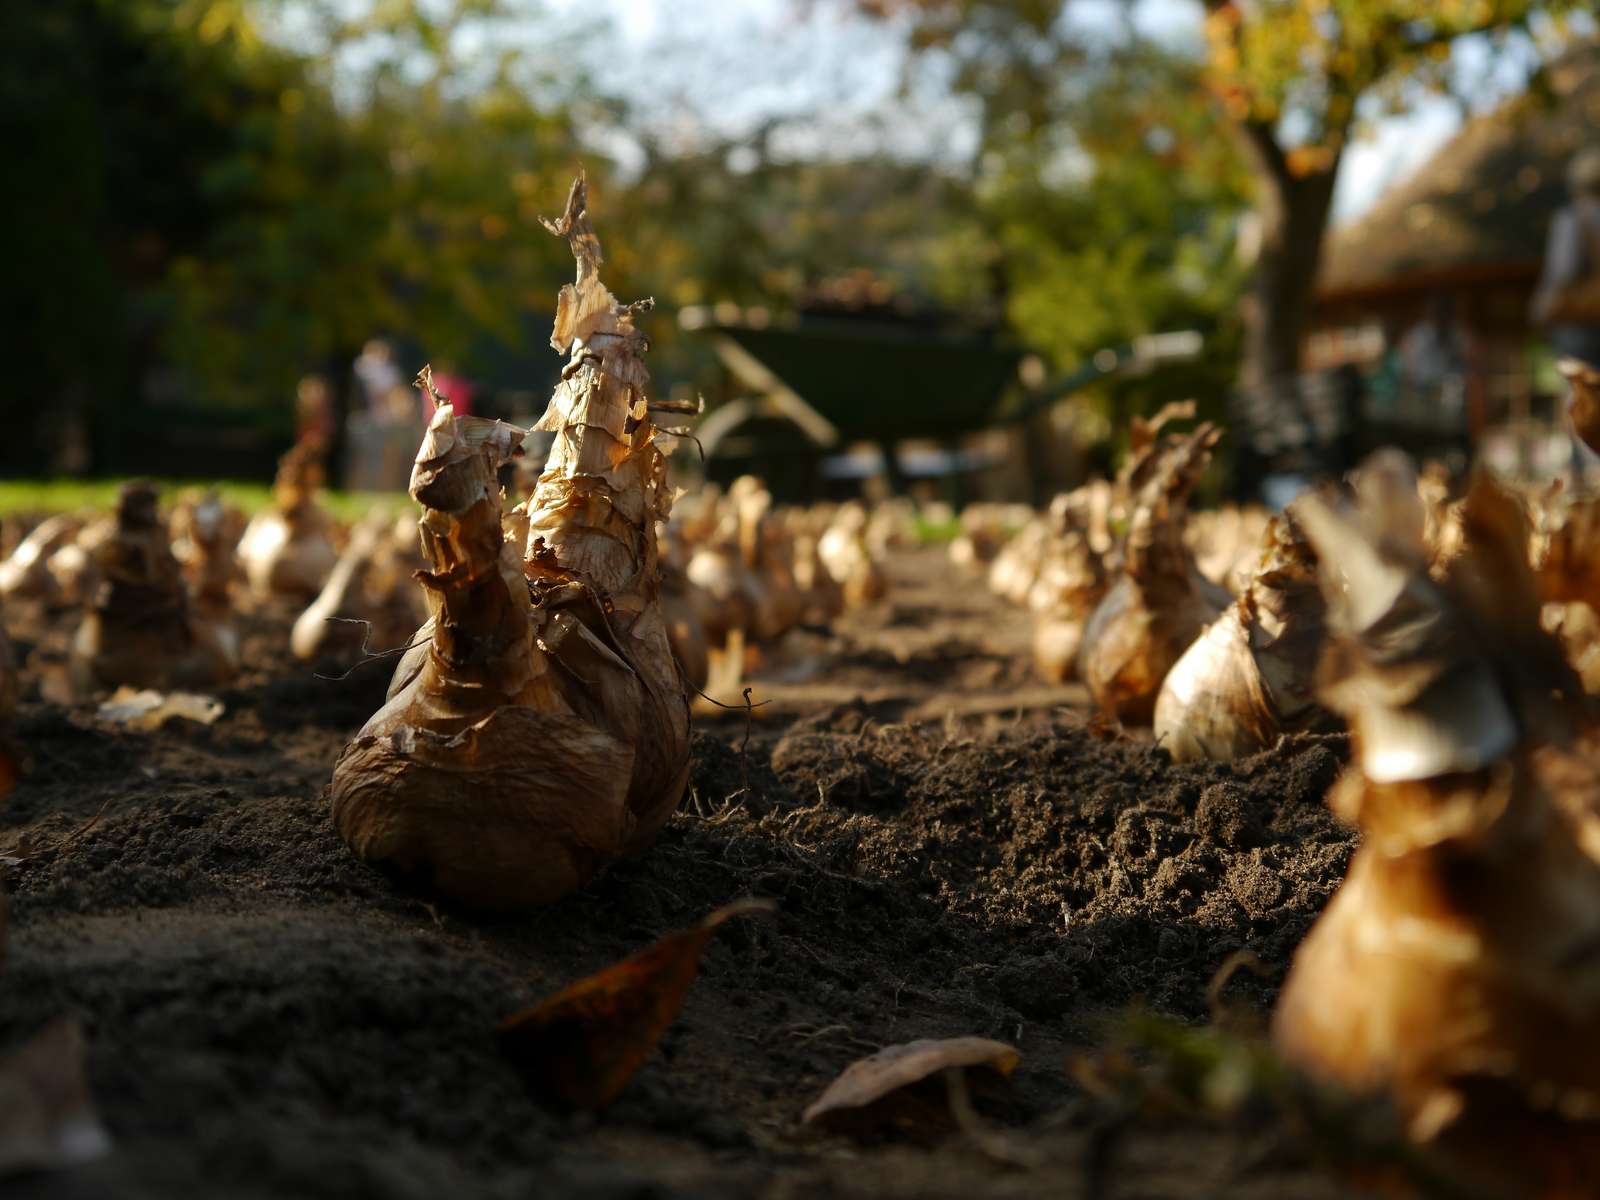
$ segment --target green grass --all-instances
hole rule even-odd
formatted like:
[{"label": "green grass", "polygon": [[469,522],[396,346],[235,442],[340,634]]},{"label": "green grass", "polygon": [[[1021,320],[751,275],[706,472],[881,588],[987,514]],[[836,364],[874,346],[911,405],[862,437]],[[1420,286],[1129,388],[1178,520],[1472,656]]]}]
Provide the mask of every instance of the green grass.
[{"label": "green grass", "polygon": [[[45,481],[0,481],[0,518],[10,514],[85,510],[103,511],[113,506],[122,480],[49,480]],[[216,488],[226,500],[251,513],[265,506],[271,498],[271,488],[267,484],[232,481],[212,482],[157,480],[164,504],[170,504],[180,492],[190,488]],[[354,520],[379,507],[398,515],[413,505],[404,492],[345,492],[329,491],[323,494],[324,504],[342,520]]]},{"label": "green grass", "polygon": [[915,519],[916,535],[918,542],[923,544],[936,543],[948,543],[954,540],[960,532],[960,524],[958,519],[953,517],[945,521],[931,521],[917,515]]}]

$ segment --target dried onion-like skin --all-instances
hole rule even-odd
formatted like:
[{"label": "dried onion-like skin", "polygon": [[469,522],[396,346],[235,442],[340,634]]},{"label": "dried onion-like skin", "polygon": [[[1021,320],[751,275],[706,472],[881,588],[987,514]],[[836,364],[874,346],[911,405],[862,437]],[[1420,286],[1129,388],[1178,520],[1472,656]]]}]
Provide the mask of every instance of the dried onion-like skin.
[{"label": "dried onion-like skin", "polygon": [[252,517],[239,541],[237,555],[253,596],[260,602],[280,598],[303,604],[316,600],[339,557],[332,539],[330,519],[315,497],[323,478],[320,446],[302,441],[280,458],[272,504]]},{"label": "dried onion-like skin", "polygon": [[1152,721],[1157,697],[1167,673],[1204,628],[1223,611],[1232,598],[1201,576],[1181,537],[1188,496],[1208,464],[1220,432],[1208,422],[1186,436],[1173,435],[1145,447],[1128,477],[1137,499],[1117,576],[1085,627],[1078,671],[1102,712],[1126,724],[1147,725]]},{"label": "dried onion-like skin", "polygon": [[828,624],[844,611],[845,603],[843,588],[827,568],[818,552],[818,537],[805,529],[794,532],[793,545],[795,582],[801,594],[803,603],[803,619],[815,624]]},{"label": "dried onion-like skin", "polygon": [[69,654],[69,678],[80,696],[124,685],[162,690],[208,688],[230,679],[238,669],[238,643],[232,629],[192,611],[179,566],[170,549],[166,527],[158,520],[156,490],[146,483],[125,484],[119,496],[115,531],[96,551],[97,591],[74,637]]},{"label": "dried onion-like skin", "polygon": [[740,551],[739,523],[736,513],[726,513],[705,543],[697,547],[689,560],[685,573],[688,580],[710,603],[702,613],[702,623],[710,645],[723,646],[734,631],[749,632],[754,625],[756,612],[764,599],[760,583],[745,564]]},{"label": "dried onion-like skin", "polygon": [[709,645],[701,615],[701,601],[693,594],[699,590],[679,569],[663,563],[660,601],[669,643],[689,688],[697,691],[705,689],[709,673]]},{"label": "dried onion-like skin", "polygon": [[740,555],[745,566],[759,586],[751,591],[753,609],[750,632],[757,641],[774,641],[799,623],[803,615],[805,599],[794,577],[792,546],[782,525],[772,517],[772,495],[754,477],[747,476],[736,480],[729,493],[738,511]]},{"label": "dried onion-like skin", "polygon": [[991,591],[1014,604],[1025,604],[1038,577],[1049,546],[1050,526],[1047,520],[1036,516],[999,550],[989,570],[988,585]]},{"label": "dried onion-like skin", "polygon": [[1569,496],[1564,502],[1554,497],[1541,516],[1539,529],[1533,539],[1533,555],[1541,594],[1546,601],[1560,603],[1576,601],[1592,604],[1600,602],[1600,495]]},{"label": "dried onion-like skin", "polygon": [[231,622],[235,613],[234,590],[243,577],[236,558],[236,548],[245,524],[240,513],[226,504],[216,491],[193,491],[181,497],[170,522],[174,555],[180,563],[197,610],[210,619]]},{"label": "dried onion-like skin", "polygon": [[1274,1041],[1288,1060],[1317,1077],[1359,1093],[1384,1093],[1395,1103],[1412,1139],[1438,1147],[1469,1170],[1489,1194],[1556,1196],[1586,1194],[1600,1162],[1600,979],[1591,948],[1600,943],[1600,870],[1582,832],[1600,802],[1600,780],[1591,764],[1561,748],[1566,730],[1551,696],[1571,698],[1575,685],[1552,641],[1538,629],[1538,601],[1526,560],[1526,524],[1513,497],[1480,476],[1463,504],[1463,545],[1443,579],[1429,578],[1427,555],[1365,506],[1352,513],[1311,497],[1301,516],[1322,560],[1332,639],[1323,696],[1353,727],[1356,751],[1329,804],[1364,833],[1347,878],[1298,951],[1273,1020]]},{"label": "dried onion-like skin", "polygon": [[98,587],[97,562],[100,549],[116,532],[115,514],[107,514],[89,522],[67,543],[50,555],[46,567],[55,587],[56,597],[60,602],[73,605],[88,604]]},{"label": "dried onion-like skin", "polygon": [[1571,384],[1571,395],[1568,411],[1575,433],[1590,449],[1600,453],[1600,369],[1579,359],[1568,358],[1558,361],[1558,368]]},{"label": "dried onion-like skin", "polygon": [[1270,748],[1282,734],[1310,728],[1327,716],[1314,699],[1316,667],[1325,636],[1325,606],[1317,583],[1315,555],[1294,522],[1292,505],[1288,514],[1272,518],[1265,531],[1257,567],[1242,595],[1188,648],[1164,680],[1154,713],[1154,735],[1176,761],[1229,761]]},{"label": "dried onion-like skin", "polygon": [[572,357],[538,428],[557,435],[529,505],[526,548],[505,544],[495,471],[514,450],[510,426],[458,419],[442,404],[419,453],[410,491],[424,510],[421,526],[429,569],[420,574],[432,614],[424,645],[401,660],[388,702],[351,742],[335,767],[330,795],[335,826],[361,858],[424,873],[438,890],[470,904],[506,910],[551,902],[584,884],[606,861],[648,845],[682,796],[688,773],[688,700],[659,604],[656,523],[670,512],[671,494],[645,396],[644,337],[633,325],[640,306],[621,306],[599,280],[600,249],[586,213],[586,187],[580,177],[553,232],[567,239],[578,263],[577,282],[562,288],[552,344]]},{"label": "dried onion-like skin", "polygon": [[1091,543],[1094,492],[1086,488],[1055,498],[1050,515],[1054,532],[1027,601],[1034,614],[1033,654],[1036,672],[1047,681],[1059,683],[1074,678],[1086,624],[1107,589],[1102,556]]},{"label": "dried onion-like skin", "polygon": [[832,524],[819,541],[817,552],[827,570],[840,587],[843,604],[846,609],[868,606],[887,595],[887,578],[867,545],[866,534],[868,521],[865,509],[856,501],[841,507]]},{"label": "dried onion-like skin", "polygon": [[391,535],[391,520],[382,512],[356,525],[317,599],[298,617],[291,631],[291,652],[302,661],[311,661],[328,654],[355,658],[364,648],[369,652],[381,652],[407,643],[429,614],[411,575],[411,564],[402,557]]},{"label": "dried onion-like skin", "polygon": [[59,514],[43,521],[21,539],[13,551],[0,565],[0,598],[53,600],[57,594],[57,587],[49,569],[49,562],[56,553],[73,541],[80,529],[80,520],[69,514]]}]

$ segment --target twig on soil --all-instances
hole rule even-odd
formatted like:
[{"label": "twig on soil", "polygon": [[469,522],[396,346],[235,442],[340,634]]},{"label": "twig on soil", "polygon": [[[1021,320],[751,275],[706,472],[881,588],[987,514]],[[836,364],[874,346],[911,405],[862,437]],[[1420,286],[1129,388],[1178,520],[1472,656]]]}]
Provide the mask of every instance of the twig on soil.
[{"label": "twig on soil", "polygon": [[882,1048],[880,1043],[856,1036],[852,1026],[841,1024],[813,1027],[804,1023],[786,1026],[779,1031],[783,1036],[804,1044],[819,1040],[831,1040],[842,1046],[874,1052]]},{"label": "twig on soil", "polygon": [[786,1030],[786,1035],[797,1041],[803,1043],[825,1037],[835,1033],[842,1033],[849,1034],[853,1032],[852,1027],[844,1024],[834,1024],[807,1030],[806,1026],[796,1026]]},{"label": "twig on soil", "polygon": [[64,837],[53,849],[57,855],[61,854],[79,839],[95,827],[109,806],[114,797],[108,796],[94,816],[71,833]]},{"label": "twig on soil", "polygon": [[700,696],[714,705],[725,710],[735,711],[741,708],[746,712],[745,734],[740,746],[741,780],[741,791],[749,791],[747,750],[752,731],[754,709],[771,703],[771,700],[752,703],[753,687],[745,687],[742,693],[744,705],[729,705],[715,699],[699,689],[695,689]]},{"label": "twig on soil", "polygon": [[1240,949],[1231,954],[1215,972],[1207,988],[1207,1004],[1213,1023],[1220,1027],[1227,1027],[1229,1014],[1224,1004],[1222,995],[1228,984],[1240,969],[1246,969],[1260,978],[1267,978],[1270,973],[1257,955],[1246,949]]},{"label": "twig on soil", "polygon": [[705,818],[706,825],[712,827],[720,826],[745,810],[744,799],[748,789],[740,788],[726,797],[722,806],[714,815]]}]

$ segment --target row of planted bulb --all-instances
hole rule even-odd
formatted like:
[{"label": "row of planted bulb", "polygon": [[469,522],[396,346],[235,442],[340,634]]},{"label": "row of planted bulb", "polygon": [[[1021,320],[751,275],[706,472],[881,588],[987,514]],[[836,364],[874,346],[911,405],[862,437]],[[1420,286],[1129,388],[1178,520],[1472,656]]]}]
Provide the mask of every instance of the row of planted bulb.
[{"label": "row of planted bulb", "polygon": [[[115,511],[97,514],[56,514],[36,524],[0,564],[0,602],[30,602],[85,610],[68,658],[73,692],[84,697],[119,686],[177,689],[214,687],[240,669],[239,613],[252,608],[280,614],[297,610],[288,647],[299,661],[345,661],[407,645],[430,615],[413,574],[424,566],[415,515],[379,511],[345,527],[317,499],[323,470],[311,447],[296,447],[281,461],[271,504],[251,518],[213,492],[189,489],[163,519],[154,486],[137,481],[122,488]],[[658,525],[661,607],[674,653],[691,688],[705,688],[711,658],[727,649],[775,641],[797,625],[825,626],[849,609],[870,605],[886,595],[885,554],[911,537],[907,509],[889,504],[871,516],[860,502],[779,508],[759,478],[744,475],[724,491],[714,484],[679,499],[675,521]],[[524,538],[526,513],[506,496],[506,536]],[[15,680],[8,671],[4,693],[14,695]]]},{"label": "row of planted bulb", "polygon": [[[1351,763],[1329,795],[1330,807],[1364,833],[1347,879],[1299,948],[1273,1018],[1273,1036],[1285,1057],[1316,1077],[1391,1100],[1410,1135],[1518,1195],[1581,1196],[1600,1161],[1600,1063],[1585,1052],[1600,1024],[1600,994],[1589,966],[1600,937],[1600,754],[1584,682],[1592,686],[1600,500],[1548,490],[1521,493],[1480,474],[1461,495],[1393,451],[1373,457],[1344,488],[1309,494],[1275,517],[1245,509],[1190,515],[1185,502],[1217,439],[1204,425],[1187,435],[1148,429],[1119,479],[1073,492],[1008,540],[993,535],[995,510],[969,510],[951,555],[1036,612],[1041,670],[1080,674],[1100,705],[1131,723],[1144,716],[1176,757],[1232,757],[1267,745],[1281,733],[1343,722],[1353,734]],[[570,700],[543,712],[497,699],[480,718],[477,700],[438,685],[407,701],[423,667],[400,665],[387,704],[341,757],[332,788],[335,824],[362,857],[408,866],[429,859],[439,889],[493,907],[542,902],[580,885],[598,857],[636,847],[650,829],[641,822],[612,837],[584,831],[598,800],[563,783],[551,755],[570,752],[583,779],[619,763],[618,804],[653,740],[575,730]],[[247,525],[212,498],[186,497],[166,528],[148,486],[125,488],[111,533],[25,541],[0,570],[8,594],[93,592],[73,650],[85,669],[102,669],[115,597],[148,628],[159,613],[187,613],[188,643],[169,624],[147,655],[187,645],[196,680],[227,659],[205,622],[226,623],[235,537],[245,576],[267,597],[326,588],[359,547],[406,579],[417,554],[391,519],[356,526],[338,547],[332,522],[314,505],[314,474],[292,456],[279,480],[279,503]],[[754,479],[678,506],[672,549],[661,546],[662,596],[704,590],[715,633],[777,637],[787,625],[837,614],[854,584],[865,601],[882,589],[852,571],[874,561],[871,514],[857,505],[782,517]],[[526,504],[508,509],[444,405],[418,459],[429,588],[442,596],[430,624],[481,592],[482,571],[544,520]],[[587,648],[571,675],[591,698],[614,690],[588,673],[613,668],[618,685],[638,673]],[[454,639],[504,623],[499,603],[458,608]],[[507,818],[533,791],[532,841],[510,857]],[[677,802],[683,768],[672,758],[665,787],[649,786],[655,822]],[[882,551],[907,534],[905,509],[889,505],[873,536]],[[535,608],[559,618],[570,581],[544,580]],[[467,777],[464,792],[440,795],[439,761]],[[563,652],[555,619],[537,641],[547,658]],[[519,692],[529,687],[524,659],[501,654]],[[482,825],[472,801],[485,794],[498,824]],[[556,814],[572,814],[574,829],[552,840]],[[520,568],[504,596],[525,602]],[[73,564],[86,539],[92,577]],[[481,508],[489,541],[472,533]],[[502,741],[490,733],[518,712]],[[473,709],[440,715],[441,701]],[[394,626],[411,634],[415,611]],[[479,481],[462,490],[451,471]]]},{"label": "row of planted bulb", "polygon": [[[1319,585],[1317,554],[1301,526],[1298,503],[1276,516],[1258,505],[1189,511],[1189,494],[1207,466],[1219,433],[1208,425],[1187,434],[1163,433],[1160,421],[1135,426],[1135,449],[1116,481],[1097,480],[1055,498],[1045,513],[1004,505],[975,505],[963,512],[950,560],[968,573],[982,573],[991,591],[1032,614],[1034,671],[1048,682],[1082,681],[1100,710],[1129,726],[1149,726],[1174,758],[1230,760],[1268,749],[1284,734],[1337,727],[1339,719],[1317,700],[1317,671],[1328,641],[1326,600]],[[1527,517],[1524,553],[1540,589],[1542,626],[1560,639],[1572,666],[1592,692],[1600,687],[1600,561],[1600,497],[1571,495],[1559,485],[1521,491],[1516,500]],[[1352,475],[1352,486],[1379,497],[1438,578],[1461,551],[1463,503],[1442,466],[1428,464],[1419,473],[1399,451],[1383,451]]]},{"label": "row of planted bulb", "polygon": [[[1034,609],[1038,668],[1049,676],[1079,676],[1100,708],[1129,724],[1146,723],[1175,758],[1232,759],[1271,747],[1283,733],[1332,727],[1350,730],[1350,762],[1328,794],[1329,808],[1363,834],[1343,883],[1297,949],[1272,1018],[1272,1037],[1282,1057],[1320,1083],[1382,1101],[1430,1156],[1413,1160],[1409,1181],[1429,1180],[1428,1193],[1560,1198],[1594,1195],[1600,1148],[1600,1011],[1594,948],[1600,944],[1600,670],[1600,496],[1510,486],[1481,471],[1456,490],[1442,470],[1418,470],[1398,451],[1380,451],[1343,483],[1308,493],[1275,517],[1246,510],[1190,515],[1186,501],[1217,437],[1209,426],[1181,435],[1145,426],[1119,479],[1070,494],[1008,541],[993,537],[994,521],[970,514],[957,559],[986,569],[995,590]],[[1405,1193],[1405,1171],[1384,1179]]]}]

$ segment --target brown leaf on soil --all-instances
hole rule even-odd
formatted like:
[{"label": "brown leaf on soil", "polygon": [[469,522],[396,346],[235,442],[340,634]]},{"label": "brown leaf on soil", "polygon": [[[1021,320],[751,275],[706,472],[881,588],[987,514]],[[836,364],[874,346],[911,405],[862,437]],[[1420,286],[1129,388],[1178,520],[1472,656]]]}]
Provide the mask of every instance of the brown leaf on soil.
[{"label": "brown leaf on soil", "polygon": [[22,1048],[0,1060],[0,1178],[31,1171],[66,1169],[95,1159],[110,1151],[111,1141],[94,1108],[85,1076],[86,1042],[79,1022],[65,1017],[47,1026]]},{"label": "brown leaf on soil", "polygon": [[851,1064],[805,1111],[802,1122],[844,1132],[862,1133],[891,1126],[911,1135],[945,1129],[953,1124],[944,1077],[947,1072],[982,1066],[1002,1078],[1008,1078],[1020,1060],[1020,1052],[1005,1043],[970,1036],[945,1039],[926,1039],[890,1046]]},{"label": "brown leaf on soil", "polygon": [[698,970],[703,950],[718,927],[732,917],[776,908],[770,901],[747,899],[721,907],[694,928],[672,933],[641,952],[574,983],[534,1007],[507,1019],[498,1029],[502,1050],[537,1090],[549,1098],[579,1109],[598,1109],[614,1101],[678,1015]]}]

